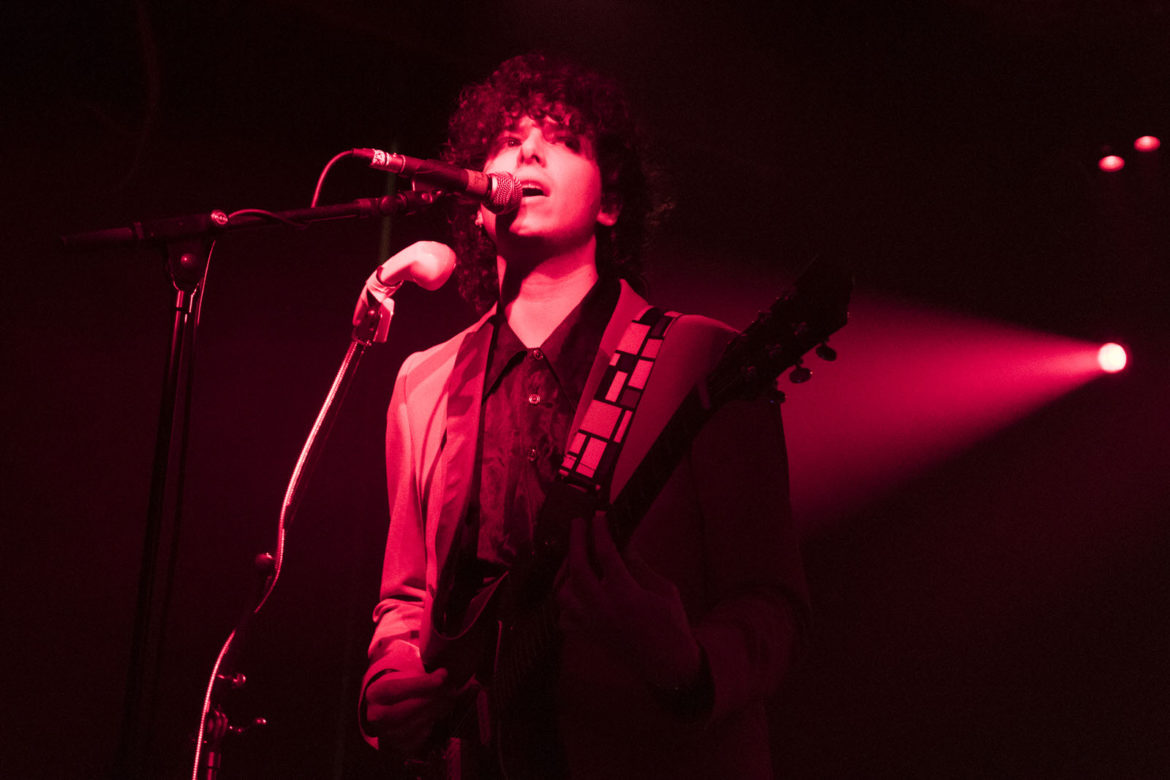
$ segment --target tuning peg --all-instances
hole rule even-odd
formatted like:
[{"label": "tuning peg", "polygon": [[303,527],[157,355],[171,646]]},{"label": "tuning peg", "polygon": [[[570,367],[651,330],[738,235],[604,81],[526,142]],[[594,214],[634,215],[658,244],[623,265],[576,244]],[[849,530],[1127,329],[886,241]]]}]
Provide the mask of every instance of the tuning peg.
[{"label": "tuning peg", "polygon": [[804,366],[799,361],[789,374],[789,379],[792,383],[799,384],[806,382],[811,378],[812,374],[811,370]]},{"label": "tuning peg", "polygon": [[827,340],[815,348],[815,354],[823,360],[829,362],[835,361],[837,358],[837,352],[829,346]]},{"label": "tuning peg", "polygon": [[228,729],[229,733],[236,735],[243,735],[252,729],[267,726],[268,724],[267,720],[262,717],[257,717],[244,726],[233,726]]}]

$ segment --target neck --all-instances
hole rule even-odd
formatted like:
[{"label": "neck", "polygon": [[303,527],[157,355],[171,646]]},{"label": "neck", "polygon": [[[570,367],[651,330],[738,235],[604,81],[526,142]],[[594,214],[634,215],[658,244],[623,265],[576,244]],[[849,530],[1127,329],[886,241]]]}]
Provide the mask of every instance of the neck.
[{"label": "neck", "polygon": [[543,344],[555,329],[586,295],[598,279],[593,251],[547,258],[528,268],[515,263],[510,265],[503,257],[496,259],[501,280],[501,300],[505,316],[511,328],[524,345],[531,348]]}]

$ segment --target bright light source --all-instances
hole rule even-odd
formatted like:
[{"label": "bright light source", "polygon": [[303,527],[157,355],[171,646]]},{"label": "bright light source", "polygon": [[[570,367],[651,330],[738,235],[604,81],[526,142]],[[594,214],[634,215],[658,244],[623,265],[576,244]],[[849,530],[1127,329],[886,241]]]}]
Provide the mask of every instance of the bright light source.
[{"label": "bright light source", "polygon": [[1116,155],[1110,154],[1100,158],[1098,162],[1098,166],[1101,171],[1109,173],[1115,172],[1121,170],[1125,165],[1124,159]]},{"label": "bright light source", "polygon": [[1160,148],[1160,139],[1155,136],[1146,135],[1140,137],[1135,140],[1133,145],[1135,149],[1140,152],[1152,152]]},{"label": "bright light source", "polygon": [[1110,373],[1116,373],[1124,369],[1127,363],[1127,354],[1125,350],[1121,345],[1114,343],[1107,343],[1098,349],[1098,363],[1103,371]]}]

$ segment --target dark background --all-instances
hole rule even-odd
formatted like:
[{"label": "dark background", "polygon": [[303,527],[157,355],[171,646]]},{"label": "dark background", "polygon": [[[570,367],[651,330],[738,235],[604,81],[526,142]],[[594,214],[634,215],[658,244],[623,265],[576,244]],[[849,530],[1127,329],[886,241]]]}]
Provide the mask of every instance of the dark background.
[{"label": "dark background", "polygon": [[[1124,339],[1136,357],[1127,374],[1092,382],[857,509],[801,518],[817,619],[810,657],[773,706],[776,767],[792,776],[1157,776],[1170,768],[1167,613],[1168,423],[1166,173],[1149,158],[1106,181],[1093,167],[1098,147],[1151,132],[1170,135],[1170,6],[1163,2],[822,2],[706,4],[583,2],[312,3],[306,0],[52,4],[15,1],[3,7],[3,359],[3,618],[7,634],[0,772],[9,777],[82,777],[109,773],[119,732],[172,295],[160,258],[151,250],[63,254],[57,235],[213,209],[305,207],[321,167],[337,151],[365,145],[434,157],[460,84],[484,77],[503,58],[533,48],[566,51],[626,81],[675,178],[678,209],[648,260],[656,299],[742,325],[815,255],[842,258],[856,270],[860,297],[886,297],[1089,341]],[[251,556],[270,547],[286,479],[348,341],[348,318],[362,281],[387,252],[429,232],[427,222],[398,220],[388,244],[377,221],[231,235],[216,247],[202,316],[182,525],[177,535],[153,736],[156,776],[184,775],[207,670],[253,583]],[[250,685],[229,703],[237,721],[262,714],[272,725],[227,746],[224,776],[361,776],[372,765],[357,734],[354,709],[387,521],[380,460],[383,410],[401,357],[459,330],[471,314],[450,291],[402,291],[390,345],[368,354],[289,540],[284,582],[257,623],[242,663]],[[329,177],[324,203],[382,194],[387,180],[350,161]],[[891,415],[881,432],[896,440],[900,419]],[[866,403],[866,377],[857,378],[854,402]],[[859,315],[838,343],[867,326]]]}]

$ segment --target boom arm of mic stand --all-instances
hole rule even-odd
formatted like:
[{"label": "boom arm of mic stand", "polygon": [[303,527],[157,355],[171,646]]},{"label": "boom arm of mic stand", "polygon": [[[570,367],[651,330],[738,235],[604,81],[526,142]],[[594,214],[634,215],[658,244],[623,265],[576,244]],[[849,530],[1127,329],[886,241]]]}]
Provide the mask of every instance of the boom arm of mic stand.
[{"label": "boom arm of mic stand", "polygon": [[349,219],[363,219],[400,214],[411,214],[431,206],[444,194],[440,191],[406,190],[394,194],[377,198],[364,198],[347,203],[288,210],[276,212],[256,209],[246,209],[230,214],[217,210],[211,212],[132,223],[128,226],[62,236],[59,241],[66,250],[83,251],[107,247],[128,246],[143,243],[163,243],[188,239],[217,237],[236,230],[273,226],[279,224],[306,227],[313,223]]}]

